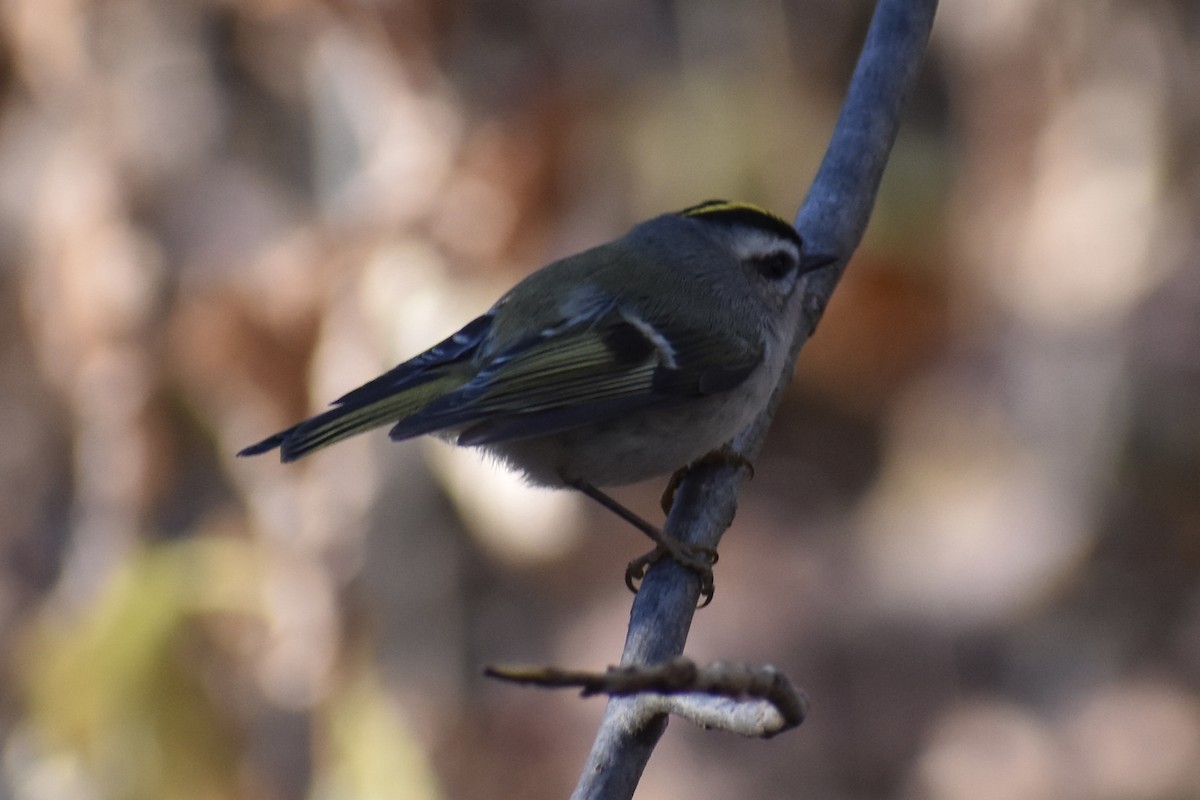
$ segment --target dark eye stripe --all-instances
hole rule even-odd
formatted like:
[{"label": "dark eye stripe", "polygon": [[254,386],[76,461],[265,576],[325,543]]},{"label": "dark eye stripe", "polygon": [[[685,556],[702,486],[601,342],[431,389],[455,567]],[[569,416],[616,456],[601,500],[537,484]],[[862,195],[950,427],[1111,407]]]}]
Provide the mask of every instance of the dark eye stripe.
[{"label": "dark eye stripe", "polygon": [[765,278],[769,280],[781,280],[793,272],[798,267],[798,262],[792,254],[786,251],[780,250],[754,257],[752,261],[757,271]]}]

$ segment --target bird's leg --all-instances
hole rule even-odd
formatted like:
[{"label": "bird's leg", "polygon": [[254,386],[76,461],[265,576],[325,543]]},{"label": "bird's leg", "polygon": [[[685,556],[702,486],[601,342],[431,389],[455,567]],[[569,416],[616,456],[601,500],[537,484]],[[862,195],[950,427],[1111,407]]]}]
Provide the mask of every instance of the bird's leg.
[{"label": "bird's leg", "polygon": [[749,478],[753,479],[755,473],[753,463],[747,458],[733,449],[731,445],[726,444],[715,450],[711,451],[673,473],[663,493],[660,503],[665,514],[669,515],[674,503],[676,493],[683,480],[690,471],[702,465],[712,465],[724,463],[747,469]]},{"label": "bird's leg", "polygon": [[701,608],[711,603],[714,592],[713,566],[717,561],[718,555],[715,549],[686,543],[666,535],[658,528],[631,511],[591,484],[583,481],[573,481],[568,484],[600,504],[648,536],[656,545],[655,549],[629,563],[626,573],[626,583],[631,591],[637,592],[637,582],[643,578],[649,566],[666,556],[697,573],[700,579],[700,587],[703,600]]}]

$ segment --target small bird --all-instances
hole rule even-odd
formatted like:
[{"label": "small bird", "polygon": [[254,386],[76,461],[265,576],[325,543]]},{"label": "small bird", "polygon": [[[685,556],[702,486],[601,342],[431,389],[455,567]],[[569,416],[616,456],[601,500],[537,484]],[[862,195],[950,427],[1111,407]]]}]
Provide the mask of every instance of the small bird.
[{"label": "small bird", "polygon": [[388,424],[393,441],[430,433],[462,446],[482,448],[522,473],[531,484],[580,490],[636,526],[656,541],[656,551],[630,564],[631,573],[666,553],[701,573],[704,595],[710,600],[713,551],[700,552],[666,535],[601,492],[598,487],[628,484],[675,471],[724,446],[763,408],[784,365],[801,306],[792,300],[802,275],[836,262],[835,256],[807,254],[797,231],[784,219],[750,204],[713,200],[643,222],[618,239],[549,264],[521,281],[485,313],[445,340],[336,400],[331,408],[238,452],[243,457],[278,450],[287,463],[356,434]]}]

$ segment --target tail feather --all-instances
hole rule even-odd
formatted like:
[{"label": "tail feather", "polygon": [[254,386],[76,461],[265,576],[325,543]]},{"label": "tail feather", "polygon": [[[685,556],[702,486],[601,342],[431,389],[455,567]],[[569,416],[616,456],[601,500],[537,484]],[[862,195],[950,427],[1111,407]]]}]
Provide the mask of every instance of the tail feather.
[{"label": "tail feather", "polygon": [[294,428],[273,435],[259,442],[244,448],[237,453],[237,457],[244,457],[258,455],[271,451],[281,446],[287,436]]},{"label": "tail feather", "polygon": [[313,452],[360,433],[397,422],[415,413],[459,381],[444,378],[433,380],[416,387],[366,402],[337,405],[292,427],[279,432],[238,452],[238,457],[258,455],[279,448],[282,462],[294,461]]}]

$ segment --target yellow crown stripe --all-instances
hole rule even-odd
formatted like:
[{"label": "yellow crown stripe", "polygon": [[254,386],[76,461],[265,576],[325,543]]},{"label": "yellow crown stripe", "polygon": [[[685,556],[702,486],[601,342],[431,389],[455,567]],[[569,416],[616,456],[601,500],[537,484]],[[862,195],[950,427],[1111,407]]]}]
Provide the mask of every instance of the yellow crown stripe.
[{"label": "yellow crown stripe", "polygon": [[711,200],[690,207],[678,213],[682,216],[689,217],[697,217],[712,214],[718,214],[734,212],[747,212],[765,216],[789,226],[788,222],[778,215],[751,203],[737,201]]},{"label": "yellow crown stripe", "polygon": [[750,203],[720,200],[711,200],[683,210],[678,214],[686,218],[703,219],[707,218],[717,223],[735,223],[748,224],[773,231],[776,235],[792,240],[802,246],[801,239],[792,224],[776,214]]}]

